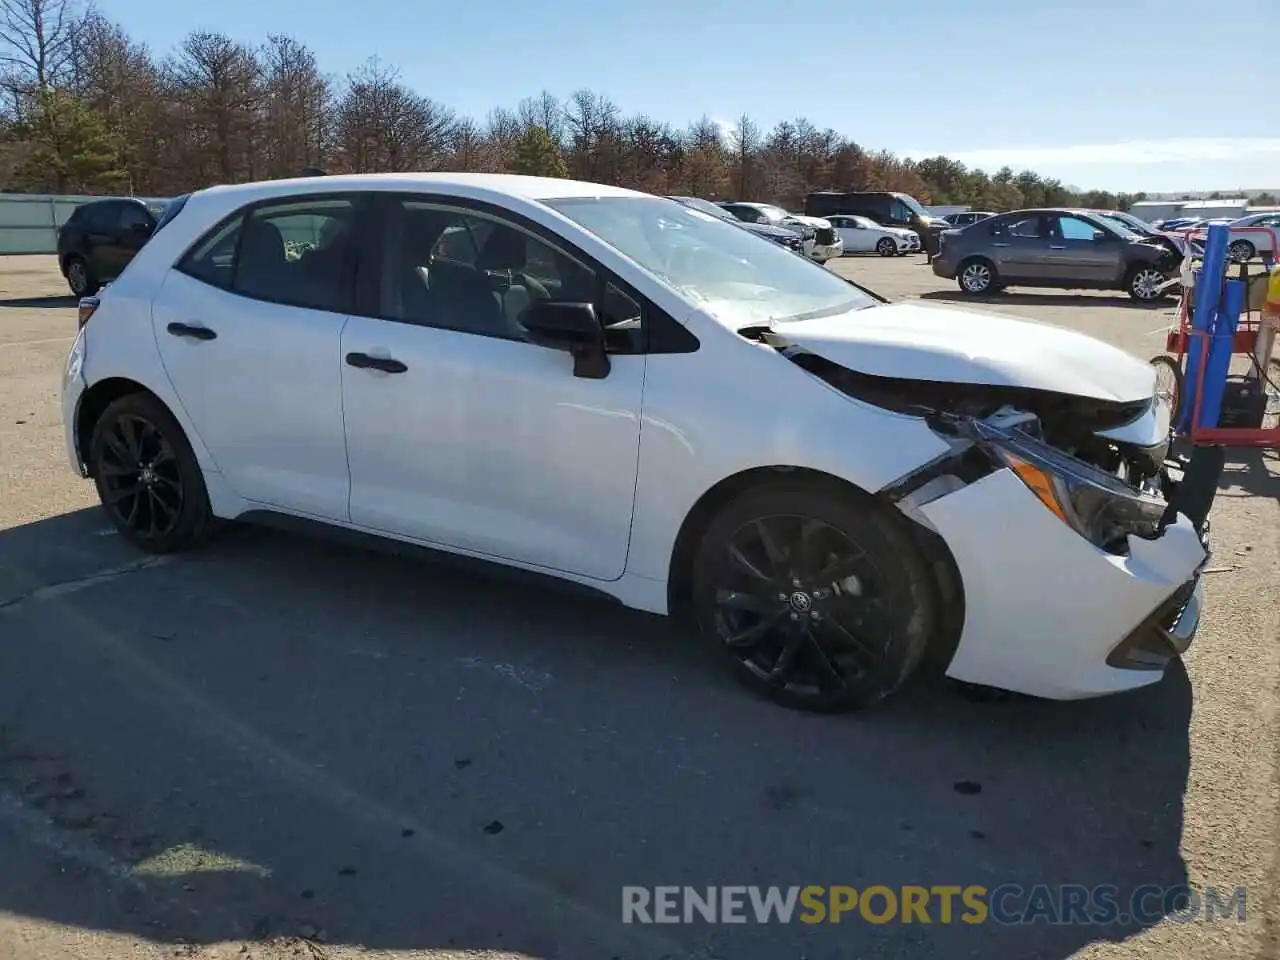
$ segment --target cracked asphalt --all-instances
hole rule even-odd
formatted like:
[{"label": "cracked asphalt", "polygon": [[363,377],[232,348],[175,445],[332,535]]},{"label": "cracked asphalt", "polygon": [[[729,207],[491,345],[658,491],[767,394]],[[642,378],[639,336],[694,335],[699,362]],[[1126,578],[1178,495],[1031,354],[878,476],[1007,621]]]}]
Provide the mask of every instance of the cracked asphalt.
[{"label": "cracked asphalt", "polygon": [[[57,380],[76,320],[51,258],[0,258],[0,956],[7,958],[301,957],[772,958],[1268,958],[1280,955],[1277,892],[1277,694],[1280,684],[1280,467],[1274,454],[1232,453],[1213,516],[1215,540],[1205,623],[1185,662],[1155,688],[1084,703],[978,702],[927,680],[863,717],[815,717],[784,711],[741,691],[714,658],[667,622],[559,591],[258,528],[234,528],[204,551],[157,561],[137,555],[107,529],[89,485],[68,470],[59,420]],[[1012,927],[956,924],[622,925],[623,885],[984,884],[1007,883],[1160,886],[1247,888],[1246,920]],[[1173,313],[1132,306],[1124,298],[1044,292],[995,297],[991,308],[1073,326],[1149,358]],[[951,299],[955,288],[912,259],[847,258],[834,267],[892,297]]]}]

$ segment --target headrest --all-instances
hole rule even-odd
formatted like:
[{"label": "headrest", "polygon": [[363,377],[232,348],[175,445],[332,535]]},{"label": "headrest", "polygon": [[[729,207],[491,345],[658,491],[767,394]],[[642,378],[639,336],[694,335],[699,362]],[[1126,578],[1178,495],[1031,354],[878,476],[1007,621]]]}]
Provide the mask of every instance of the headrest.
[{"label": "headrest", "polygon": [[480,269],[493,270],[521,270],[526,264],[528,236],[510,227],[495,225],[479,258]]}]

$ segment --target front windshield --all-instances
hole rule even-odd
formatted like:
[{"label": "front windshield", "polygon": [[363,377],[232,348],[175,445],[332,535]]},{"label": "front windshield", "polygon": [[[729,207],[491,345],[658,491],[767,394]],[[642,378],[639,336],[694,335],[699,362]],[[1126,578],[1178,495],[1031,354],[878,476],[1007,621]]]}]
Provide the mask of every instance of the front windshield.
[{"label": "front windshield", "polygon": [[723,208],[705,199],[692,197],[679,197],[673,199],[685,206],[717,217],[723,220],[732,221],[736,219],[733,215]]},{"label": "front windshield", "polygon": [[777,206],[766,204],[761,204],[751,207],[757,210],[771,222],[777,222],[789,218],[791,215],[785,210]]},{"label": "front windshield", "polygon": [[575,198],[545,201],[547,205],[582,226],[676,290],[688,301],[732,329],[823,315],[833,315],[872,306],[876,299],[830,271],[774,243],[768,242],[715,217],[659,198],[640,197]]},{"label": "front windshield", "polygon": [[897,194],[897,198],[913,212],[918,216],[926,220],[934,219],[911,195]]},{"label": "front windshield", "polygon": [[1151,233],[1152,229],[1149,224],[1130,214],[1121,211],[1118,211],[1104,215],[1111,219],[1118,221],[1126,226],[1133,232],[1142,235],[1147,235]]},{"label": "front windshield", "polygon": [[1095,214],[1096,219],[1125,239],[1128,240],[1139,239],[1140,235],[1121,220],[1109,215]]}]

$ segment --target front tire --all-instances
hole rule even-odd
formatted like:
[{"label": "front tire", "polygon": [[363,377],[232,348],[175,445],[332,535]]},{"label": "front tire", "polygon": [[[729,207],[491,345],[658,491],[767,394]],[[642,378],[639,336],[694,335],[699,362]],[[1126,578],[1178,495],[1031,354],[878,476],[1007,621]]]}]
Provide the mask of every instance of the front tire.
[{"label": "front tire", "polygon": [[996,292],[999,288],[998,275],[993,264],[983,258],[975,258],[962,262],[957,271],[956,277],[959,288],[963,293],[974,296],[980,296]]},{"label": "front tire", "polygon": [[101,286],[86,261],[80,256],[74,255],[68,258],[66,265],[66,278],[72,294],[78,297],[91,296],[98,292]]},{"label": "front tire", "polygon": [[1126,290],[1131,298],[1141,303],[1153,303],[1163,298],[1165,294],[1161,292],[1161,288],[1168,278],[1164,273],[1154,266],[1144,265],[1133,267],[1125,283]]},{"label": "front tire", "polygon": [[810,482],[776,482],[753,489],[726,507],[710,524],[696,552],[691,587],[693,611],[702,632],[717,642],[748,687],[784,706],[820,712],[846,711],[868,707],[897,690],[922,660],[939,615],[938,592],[928,567],[899,520],[873,501],[829,484]]},{"label": "front tire", "polygon": [[202,471],[179,423],[162,403],[148,394],[136,393],[119,398],[108,406],[94,426],[90,445],[89,462],[103,508],[118,531],[143,551],[158,554],[169,553],[194,545],[211,533],[213,518]]},{"label": "front tire", "polygon": [[883,237],[876,243],[876,251],[883,257],[890,257],[896,255],[899,250],[895,241],[889,237]]}]

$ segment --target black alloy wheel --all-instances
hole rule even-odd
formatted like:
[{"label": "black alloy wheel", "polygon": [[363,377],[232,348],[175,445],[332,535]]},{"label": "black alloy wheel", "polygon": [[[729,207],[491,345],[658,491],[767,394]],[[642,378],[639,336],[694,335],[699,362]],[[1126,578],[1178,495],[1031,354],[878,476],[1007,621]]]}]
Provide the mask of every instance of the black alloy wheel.
[{"label": "black alloy wheel", "polygon": [[934,619],[934,593],[927,569],[910,541],[890,519],[825,497],[804,496],[812,505],[804,510],[777,509],[801,497],[767,496],[774,509],[748,509],[729,524],[714,524],[701,550],[695,575],[695,607],[705,632],[715,635],[747,684],[784,705],[819,711],[847,710],[869,705],[896,689],[921,659]]},{"label": "black alloy wheel", "polygon": [[141,549],[155,553],[176,551],[209,533],[213,520],[203,475],[181,427],[162,403],[146,394],[130,394],[110,404],[95,424],[89,455],[90,467],[103,507],[118,530]]},{"label": "black alloy wheel", "polygon": [[108,424],[103,435],[103,448],[98,467],[106,493],[105,504],[116,520],[140,539],[155,540],[171,534],[178,524],[183,504],[184,490],[174,450],[155,425],[137,415],[120,415]]}]

